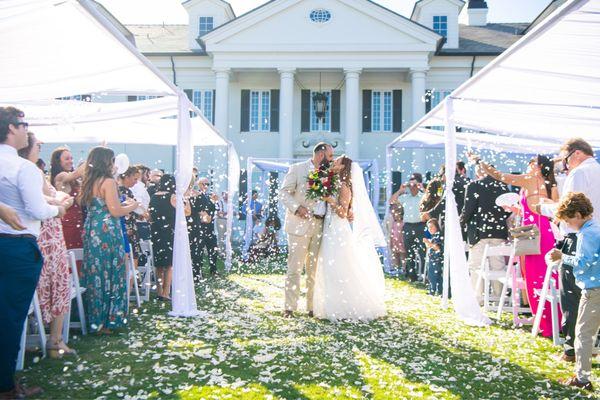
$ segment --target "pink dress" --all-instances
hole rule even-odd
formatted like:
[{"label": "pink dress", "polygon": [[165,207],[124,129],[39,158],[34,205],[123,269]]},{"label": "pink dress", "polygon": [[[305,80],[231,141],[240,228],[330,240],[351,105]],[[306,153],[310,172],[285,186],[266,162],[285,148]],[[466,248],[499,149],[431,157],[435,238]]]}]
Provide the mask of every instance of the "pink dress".
[{"label": "pink dress", "polygon": [[[40,234],[38,238],[38,244],[44,259],[43,266],[37,288],[37,293],[39,298],[40,306],[44,322],[49,323],[58,316],[62,315],[69,311],[70,301],[70,272],[67,255],[67,250],[63,233],[63,226],[60,218],[56,217],[43,221],[41,225]],[[55,189],[49,185],[51,191],[55,194]]]},{"label": "pink dress", "polygon": [[[536,224],[540,230],[541,238],[540,242],[541,254],[537,255],[525,255],[523,267],[527,290],[527,294],[532,312],[535,317],[538,308],[539,298],[534,292],[534,289],[542,289],[547,266],[543,256],[555,246],[555,239],[550,226],[550,222],[547,217],[536,214],[529,207],[526,198],[524,189],[521,193],[521,203],[523,211],[523,225],[529,225]],[[540,325],[540,331],[543,336],[548,337],[552,337],[552,327],[551,310],[548,304],[544,309]],[[558,283],[558,277],[554,276],[556,286]],[[561,318],[561,314],[559,309],[559,322]]]}]

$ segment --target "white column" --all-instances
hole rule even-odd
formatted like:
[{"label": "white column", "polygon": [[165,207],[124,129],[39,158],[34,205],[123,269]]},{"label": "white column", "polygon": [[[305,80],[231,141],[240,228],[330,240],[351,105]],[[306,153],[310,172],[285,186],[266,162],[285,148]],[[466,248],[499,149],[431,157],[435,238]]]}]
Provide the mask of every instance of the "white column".
[{"label": "white column", "polygon": [[359,146],[361,111],[360,113],[359,92],[359,76],[362,69],[345,69],[345,88],[346,94],[345,117],[345,131],[346,153],[351,159],[359,159]]},{"label": "white column", "polygon": [[279,157],[289,159],[293,158],[293,132],[294,92],[294,77],[295,69],[280,69],[280,94],[279,117]]},{"label": "white column", "polygon": [[422,69],[411,69],[410,73],[411,77],[412,103],[412,123],[415,123],[421,118],[425,115],[425,103],[424,99],[426,88],[426,70]]},{"label": "white column", "polygon": [[215,69],[216,81],[215,117],[215,126],[219,133],[221,133],[226,139],[228,135],[229,119],[228,115],[229,101],[229,80],[230,70],[226,68],[221,69]]}]

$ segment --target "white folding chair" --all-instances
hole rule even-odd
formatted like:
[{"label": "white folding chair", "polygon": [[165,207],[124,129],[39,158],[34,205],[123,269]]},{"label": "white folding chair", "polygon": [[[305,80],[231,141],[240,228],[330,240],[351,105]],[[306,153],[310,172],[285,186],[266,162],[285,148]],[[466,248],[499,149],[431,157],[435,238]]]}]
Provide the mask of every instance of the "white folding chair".
[{"label": "white folding chair", "polygon": [[[500,319],[503,311],[511,311],[513,315],[513,324],[516,326],[532,323],[531,319],[518,317],[520,313],[529,312],[530,307],[520,307],[521,299],[521,291],[526,289],[526,283],[521,273],[520,258],[512,253],[511,253],[505,277],[501,279],[502,289],[497,311],[497,319]],[[510,306],[505,307],[505,303],[507,299],[509,287],[512,292],[511,298],[509,300]]]},{"label": "white folding chair", "polygon": [[136,271],[132,255],[132,253],[128,253],[126,258],[127,260],[127,291],[130,302],[132,299],[131,294],[131,289],[132,281],[133,279],[134,297],[135,300],[138,308],[141,306],[141,301],[139,291],[137,275],[137,271]]},{"label": "white folding chair", "polygon": [[[68,344],[71,328],[80,329],[83,335],[87,335],[87,329],[84,304],[83,305],[82,295],[86,290],[86,288],[81,287],[79,277],[78,275],[77,262],[83,260],[83,249],[72,249],[67,252],[71,271],[71,289],[69,310],[66,315],[63,324],[63,341]],[[74,300],[76,301],[79,318],[79,322],[71,322],[71,309]]]},{"label": "white folding chair", "polygon": [[484,248],[483,255],[481,260],[480,269],[475,272],[478,275],[477,279],[476,292],[477,294],[481,293],[483,283],[483,294],[484,298],[483,305],[483,311],[487,312],[490,306],[490,300],[499,301],[499,298],[490,299],[491,282],[495,281],[502,283],[503,279],[506,275],[506,269],[496,271],[490,269],[489,257],[509,257],[509,263],[506,265],[511,265],[513,258],[512,246],[505,244],[494,246],[486,244]]},{"label": "white folding chair", "polygon": [[551,311],[551,319],[553,341],[554,345],[561,345],[563,341],[560,337],[559,328],[560,322],[558,316],[558,310],[560,299],[559,291],[556,287],[556,281],[552,276],[555,272],[558,273],[558,267],[559,263],[552,263],[551,265],[547,265],[544,281],[542,288],[534,290],[535,295],[539,296],[539,301],[537,311],[534,320],[532,331],[532,336],[538,336],[540,325],[543,313],[547,303],[550,303]]},{"label": "white folding chair", "polygon": [[153,279],[155,279],[155,272],[153,252],[152,242],[149,240],[140,240],[140,244],[141,252],[146,256],[146,261],[144,265],[138,265],[138,271],[142,277],[142,297],[144,301],[149,301],[150,297],[150,293],[152,285]]},{"label": "white folding chair", "polygon": [[33,298],[28,311],[28,316],[32,314],[34,315],[38,331],[38,334],[29,334],[29,317],[26,318],[24,324],[21,339],[20,348],[17,359],[16,370],[23,370],[25,357],[26,347],[29,339],[38,340],[42,351],[43,357],[46,357],[46,336],[39,300],[35,290]]}]

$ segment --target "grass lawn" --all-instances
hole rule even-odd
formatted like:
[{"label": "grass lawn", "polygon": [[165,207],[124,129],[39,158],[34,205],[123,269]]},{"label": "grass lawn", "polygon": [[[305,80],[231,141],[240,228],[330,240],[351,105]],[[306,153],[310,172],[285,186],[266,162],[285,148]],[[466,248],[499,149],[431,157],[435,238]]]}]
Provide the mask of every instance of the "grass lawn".
[{"label": "grass lawn", "polygon": [[[78,358],[61,360],[27,360],[26,369],[21,375],[29,385],[42,385],[46,391],[42,398],[61,399],[121,398],[192,399],[402,399],[406,398],[437,399],[561,399],[596,398],[592,395],[559,386],[556,380],[569,376],[573,366],[553,359],[559,351],[548,339],[532,338],[528,331],[514,328],[508,321],[486,328],[471,328],[459,322],[451,309],[442,310],[439,298],[428,296],[424,289],[396,279],[386,279],[388,317],[369,323],[333,323],[311,319],[301,312],[292,320],[281,317],[283,298],[284,269],[276,265],[248,269],[205,282],[198,287],[198,307],[206,313],[203,317],[191,319],[169,318],[167,304],[151,301],[131,314],[129,328],[113,336],[89,336],[73,338],[71,343],[79,352]],[[594,370],[594,384],[599,385],[598,370]]]}]

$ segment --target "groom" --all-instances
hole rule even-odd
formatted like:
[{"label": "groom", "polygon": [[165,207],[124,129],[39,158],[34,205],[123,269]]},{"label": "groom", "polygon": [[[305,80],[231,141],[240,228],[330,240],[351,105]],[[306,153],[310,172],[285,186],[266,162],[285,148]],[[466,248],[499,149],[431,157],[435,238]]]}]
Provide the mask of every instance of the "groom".
[{"label": "groom", "polygon": [[288,250],[287,273],[285,288],[285,306],[284,317],[291,317],[297,308],[300,289],[300,277],[303,267],[305,267],[307,278],[307,309],[309,316],[313,317],[313,296],[317,259],[323,231],[323,221],[326,211],[325,201],[306,200],[307,184],[307,177],[310,172],[323,166],[328,166],[333,159],[333,147],[327,143],[321,142],[314,147],[312,159],[292,165],[284,179],[278,196],[286,208],[285,231],[288,235]]}]

